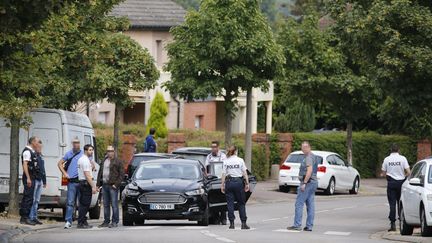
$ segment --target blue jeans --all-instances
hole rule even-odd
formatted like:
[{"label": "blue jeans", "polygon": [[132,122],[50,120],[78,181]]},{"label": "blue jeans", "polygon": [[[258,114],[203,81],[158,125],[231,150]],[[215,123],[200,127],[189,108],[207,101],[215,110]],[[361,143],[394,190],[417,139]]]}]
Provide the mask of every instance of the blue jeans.
[{"label": "blue jeans", "polygon": [[105,223],[109,224],[110,222],[111,206],[112,208],[113,214],[111,222],[114,223],[118,224],[119,222],[119,216],[118,195],[119,191],[118,189],[114,189],[112,186],[108,185],[103,185],[102,187],[102,191],[104,210],[104,223]]},{"label": "blue jeans", "polygon": [[307,182],[305,189],[305,191],[301,191],[300,186],[298,187],[297,192],[297,196],[295,206],[295,212],[294,227],[301,227],[302,223],[303,210],[304,204],[306,204],[307,212],[307,216],[306,227],[310,229],[312,229],[314,221],[315,209],[315,201],[314,203],[315,193],[318,185],[318,181],[312,181],[308,183]]},{"label": "blue jeans", "polygon": [[33,202],[30,213],[29,218],[30,220],[34,220],[38,219],[37,214],[38,210],[38,206],[40,201],[43,185],[43,184],[42,180],[34,180],[33,183],[35,184],[34,187]]},{"label": "blue jeans", "polygon": [[67,186],[67,205],[65,219],[66,222],[72,223],[74,210],[75,210],[75,206],[76,202],[79,197],[79,183],[77,183],[69,182]]}]

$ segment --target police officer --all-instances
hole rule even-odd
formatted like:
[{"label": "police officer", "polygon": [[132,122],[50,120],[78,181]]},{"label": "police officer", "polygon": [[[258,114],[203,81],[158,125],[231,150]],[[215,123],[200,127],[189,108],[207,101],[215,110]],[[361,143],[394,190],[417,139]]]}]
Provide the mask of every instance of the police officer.
[{"label": "police officer", "polygon": [[33,204],[34,188],[34,182],[35,178],[42,178],[40,170],[37,156],[36,152],[39,148],[41,141],[38,137],[32,136],[28,142],[28,146],[25,147],[22,153],[22,161],[23,171],[22,180],[24,187],[22,200],[20,206],[20,217],[21,215],[20,224],[35,225],[36,223],[30,219],[30,212]]},{"label": "police officer", "polygon": [[388,231],[396,231],[396,205],[399,205],[399,201],[401,196],[401,189],[402,185],[406,178],[410,173],[410,169],[409,164],[406,158],[399,154],[399,146],[396,144],[391,144],[391,154],[384,159],[382,166],[382,171],[381,176],[386,176],[387,180],[387,196],[389,204],[390,210],[389,217],[391,227]]},{"label": "police officer", "polygon": [[230,223],[229,229],[235,229],[234,222],[235,218],[234,211],[234,205],[235,201],[237,201],[241,222],[242,222],[241,229],[251,229],[246,223],[247,220],[245,204],[245,192],[249,191],[249,182],[247,174],[247,169],[244,160],[238,157],[237,156],[237,149],[235,146],[231,146],[228,150],[227,159],[223,163],[222,184],[221,189],[222,193],[226,194],[228,212],[228,216]]},{"label": "police officer", "polygon": [[[212,152],[206,157],[205,166],[208,174],[209,172],[209,167],[211,163],[223,162],[226,158],[226,154],[219,150],[219,141],[212,141],[211,148]],[[225,225],[227,224],[227,220],[226,211],[222,210],[215,213],[218,221],[217,223],[220,223],[221,225]]]}]

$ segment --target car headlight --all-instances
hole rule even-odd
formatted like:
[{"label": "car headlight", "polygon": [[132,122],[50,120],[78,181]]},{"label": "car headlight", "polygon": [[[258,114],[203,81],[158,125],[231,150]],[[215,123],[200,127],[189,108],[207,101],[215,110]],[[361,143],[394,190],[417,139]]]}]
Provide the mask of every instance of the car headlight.
[{"label": "car headlight", "polygon": [[126,186],[125,191],[125,195],[128,196],[138,196],[140,194],[138,186],[137,186],[133,184],[128,184],[130,185]]},{"label": "car headlight", "polygon": [[206,191],[202,188],[198,189],[190,191],[185,192],[186,195],[191,196],[203,195],[205,192]]},{"label": "car headlight", "polygon": [[427,194],[427,199],[428,201],[432,201],[432,194]]}]

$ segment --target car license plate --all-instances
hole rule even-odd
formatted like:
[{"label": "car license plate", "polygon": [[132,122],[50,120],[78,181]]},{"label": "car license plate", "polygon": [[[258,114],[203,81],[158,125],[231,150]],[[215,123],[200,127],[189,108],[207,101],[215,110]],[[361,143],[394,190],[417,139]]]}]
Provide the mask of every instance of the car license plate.
[{"label": "car license plate", "polygon": [[9,178],[0,178],[0,185],[7,186],[9,185]]},{"label": "car license plate", "polygon": [[174,210],[174,204],[150,204],[150,209],[153,210]]},{"label": "car license plate", "polygon": [[294,181],[298,181],[299,180],[298,176],[293,176],[292,179]]}]

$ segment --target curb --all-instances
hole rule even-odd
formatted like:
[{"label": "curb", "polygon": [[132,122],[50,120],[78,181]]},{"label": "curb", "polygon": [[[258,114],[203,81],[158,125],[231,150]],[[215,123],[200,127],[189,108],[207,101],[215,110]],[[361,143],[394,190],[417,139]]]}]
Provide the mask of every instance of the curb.
[{"label": "curb", "polygon": [[378,236],[385,240],[400,242],[411,243],[429,243],[431,242],[431,238],[429,237],[423,237],[419,235],[415,236],[403,236],[398,233],[390,233],[386,231],[382,231],[384,232],[379,232],[374,235]]},{"label": "curb", "polygon": [[0,225],[0,229],[2,229],[6,231],[6,232],[0,235],[0,243],[9,243],[13,238],[23,234],[26,234],[36,232],[42,230],[53,229],[61,226],[57,225],[53,225],[39,228],[33,228],[25,226],[19,227],[21,226],[4,226]]}]

